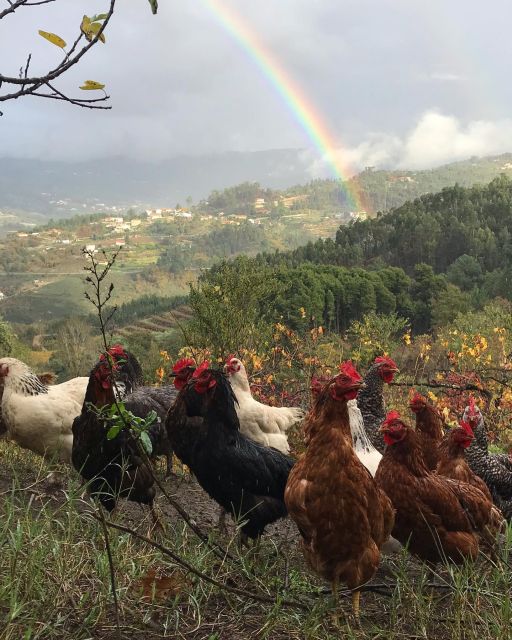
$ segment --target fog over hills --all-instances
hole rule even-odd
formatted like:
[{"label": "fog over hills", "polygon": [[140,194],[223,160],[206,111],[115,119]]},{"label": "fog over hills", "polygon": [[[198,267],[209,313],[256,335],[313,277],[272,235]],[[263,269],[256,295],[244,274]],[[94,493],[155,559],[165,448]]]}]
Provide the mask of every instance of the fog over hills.
[{"label": "fog over hills", "polygon": [[[256,181],[272,188],[284,188],[294,184],[306,182],[313,177],[308,172],[310,160],[304,151],[287,149],[255,152],[230,152],[208,156],[183,156],[155,163],[145,162],[116,157],[83,162],[64,162],[0,158],[0,209],[5,212],[9,210],[30,212],[47,216],[68,216],[82,211],[70,211],[69,205],[101,203],[124,206],[150,204],[156,206],[172,206],[190,196],[196,201],[207,196],[213,189],[221,189],[246,181]],[[66,201],[63,206],[59,201]]]}]

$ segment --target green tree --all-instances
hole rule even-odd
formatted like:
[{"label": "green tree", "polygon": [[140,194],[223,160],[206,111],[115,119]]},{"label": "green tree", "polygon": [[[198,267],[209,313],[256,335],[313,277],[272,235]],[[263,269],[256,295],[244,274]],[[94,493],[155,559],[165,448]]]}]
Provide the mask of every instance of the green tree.
[{"label": "green tree", "polygon": [[223,262],[201,276],[197,284],[190,285],[190,303],[194,316],[187,328],[187,337],[190,344],[198,347],[211,349],[215,357],[222,358],[242,347],[260,349],[269,341],[275,316],[275,308],[273,301],[278,293],[279,287],[276,280],[271,278],[269,269],[255,270],[249,259],[243,257],[232,263]]}]

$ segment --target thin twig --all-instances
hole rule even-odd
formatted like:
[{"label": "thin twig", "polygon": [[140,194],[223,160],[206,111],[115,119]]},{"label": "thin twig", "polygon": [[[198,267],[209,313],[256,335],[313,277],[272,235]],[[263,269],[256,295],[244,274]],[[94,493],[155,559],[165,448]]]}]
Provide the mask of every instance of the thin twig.
[{"label": "thin twig", "polygon": [[[240,597],[267,604],[275,604],[276,600],[267,596],[240,589],[223,584],[215,579],[203,573],[184,560],[170,549],[155,541],[147,537],[140,534],[129,527],[108,521],[105,521],[106,526],[113,528],[128,534],[152,546],[171,558],[178,564],[190,573],[220,589],[234,594]],[[283,606],[305,610],[309,610],[309,605],[298,601],[278,600]],[[95,514],[91,514],[94,518],[99,519]]]},{"label": "thin twig", "polygon": [[98,510],[101,517],[97,518],[101,523],[105,542],[105,546],[109,564],[109,568],[112,592],[113,595],[115,614],[117,634],[118,640],[121,640],[119,609],[116,584],[114,564],[111,552],[110,544],[107,525],[101,506]]}]

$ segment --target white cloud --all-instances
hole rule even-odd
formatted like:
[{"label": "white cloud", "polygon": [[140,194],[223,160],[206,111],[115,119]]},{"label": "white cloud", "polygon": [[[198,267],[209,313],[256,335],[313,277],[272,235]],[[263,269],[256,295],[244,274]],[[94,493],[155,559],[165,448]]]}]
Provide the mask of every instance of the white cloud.
[{"label": "white cloud", "polygon": [[427,78],[434,81],[445,82],[459,82],[465,78],[461,75],[457,74],[448,72],[432,72]]},{"label": "white cloud", "polygon": [[[378,168],[424,169],[475,156],[493,155],[512,151],[512,119],[503,119],[494,121],[477,120],[464,123],[456,117],[431,110],[424,113],[413,128],[402,137],[388,134],[371,134],[357,146],[341,149],[337,152],[343,166],[349,166],[355,172],[367,166],[374,166]],[[312,163],[310,171],[315,178],[327,174],[328,164],[325,159]]]}]

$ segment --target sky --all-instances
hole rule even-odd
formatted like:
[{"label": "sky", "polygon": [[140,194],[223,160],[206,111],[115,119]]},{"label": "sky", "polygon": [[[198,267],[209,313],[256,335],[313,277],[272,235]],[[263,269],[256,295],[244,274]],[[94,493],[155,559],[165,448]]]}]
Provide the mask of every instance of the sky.
[{"label": "sky", "polygon": [[[233,11],[310,104],[347,174],[366,166],[424,168],[467,157],[512,151],[512,85],[510,77],[512,4],[506,0],[262,0],[215,0],[216,5]],[[329,164],[294,113],[256,62],[225,27],[209,0],[161,0],[158,15],[152,16],[147,0],[118,0],[116,12],[105,34],[108,42],[98,45],[56,85],[74,95],[81,93],[78,87],[86,78],[106,83],[113,110],[94,112],[51,101],[26,98],[1,104],[0,156],[60,160],[78,160],[117,155],[155,161],[183,154],[199,155],[231,150],[248,151],[278,148],[302,148],[311,151],[311,174],[318,177],[329,173]],[[52,31],[72,43],[83,15],[106,11],[107,0],[57,0],[52,4],[22,9],[0,22],[0,73],[14,76],[31,52],[33,75],[58,63],[60,50],[38,36],[37,29]]]}]

